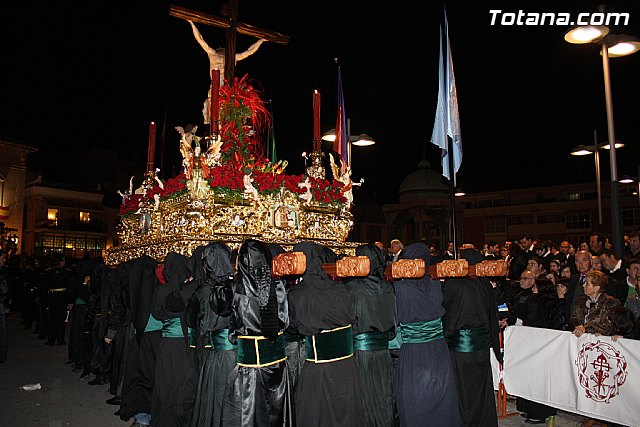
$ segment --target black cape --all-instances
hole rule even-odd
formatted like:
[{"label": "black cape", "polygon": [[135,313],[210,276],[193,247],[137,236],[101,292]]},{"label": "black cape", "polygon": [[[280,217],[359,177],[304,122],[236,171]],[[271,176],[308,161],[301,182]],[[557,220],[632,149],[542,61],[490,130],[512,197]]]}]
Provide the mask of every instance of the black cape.
[{"label": "black cape", "polygon": [[[288,306],[284,287],[284,283],[273,280],[271,274],[271,253],[266,243],[255,240],[245,240],[238,253],[238,269],[235,280],[233,305],[230,326],[230,340],[235,343],[241,335],[260,336],[273,340],[287,327],[289,320]],[[269,366],[257,368],[235,366],[229,377],[225,391],[222,414],[222,425],[237,426],[290,426],[294,424],[293,400],[287,360]]]},{"label": "black cape", "polygon": [[166,280],[166,284],[158,284],[154,300],[152,313],[155,318],[163,322],[163,328],[179,318],[182,330],[182,337],[164,337],[160,338],[158,347],[155,372],[155,382],[152,401],[152,426],[166,427],[177,426],[185,426],[190,424],[193,410],[197,379],[193,356],[189,350],[187,328],[184,311],[184,301],[182,305],[183,311],[177,312],[172,308],[169,302],[172,296],[181,291],[191,275],[189,268],[189,258],[176,253],[168,253],[165,259],[163,274]]},{"label": "black cape", "polygon": [[[295,401],[297,426],[360,426],[365,425],[362,395],[359,377],[354,357],[328,363],[314,363],[307,361],[303,366],[296,388]],[[304,242],[295,245],[293,251],[305,253],[306,259],[306,269],[301,282],[288,291],[291,321],[290,328],[292,332],[308,336],[354,323],[353,304],[344,284],[333,282],[321,268],[323,262],[335,261],[334,256],[328,249],[314,243]]]},{"label": "black cape", "polygon": [[[360,245],[356,250],[356,256],[368,256],[370,263],[370,271],[367,277],[351,279],[345,282],[345,286],[352,300],[355,319],[353,326],[354,335],[362,333],[385,333],[387,342],[395,337],[396,320],[395,309],[395,294],[392,284],[384,280],[384,271],[386,264],[384,253],[374,244]],[[394,366],[387,347],[382,350],[374,350],[368,351],[356,350],[354,355],[359,372],[364,401],[364,407],[366,426],[392,426],[394,419],[393,407],[394,403],[393,394]]]},{"label": "black cape", "polygon": [[[199,365],[199,376],[191,425],[201,427],[220,426],[225,385],[228,377],[236,363],[236,350],[223,351],[210,347],[210,333],[229,328],[229,316],[222,316],[214,310],[219,310],[218,297],[224,299],[226,294],[224,288],[231,290],[231,282],[230,278],[233,274],[233,267],[231,263],[231,252],[228,246],[219,242],[213,242],[204,247],[201,258],[196,261],[199,266],[194,273],[194,278],[199,282],[197,287],[187,304],[187,324],[194,329],[197,339],[196,343],[197,361]],[[225,306],[224,300],[220,306]]]},{"label": "black cape", "polygon": [[[441,338],[427,343],[402,343],[396,374],[395,391],[396,403],[401,426],[420,426],[424,425],[443,426],[460,426],[460,420],[454,373],[450,361],[448,348],[445,339]],[[397,319],[400,324],[429,321],[440,319],[444,314],[442,303],[442,287],[439,281],[433,280],[426,275],[420,279],[402,279],[395,283],[396,297]],[[429,248],[424,244],[418,243],[407,246],[403,252],[403,259],[422,259],[429,265]]]},{"label": "black cape", "polygon": [[[498,310],[491,284],[485,278],[456,278],[447,280],[443,289],[443,305],[446,313],[443,319],[444,333],[446,340],[459,330],[484,327],[488,330],[492,348],[498,360],[502,360],[499,342]],[[460,409],[463,425],[468,426],[498,426],[489,348],[472,352],[449,351],[455,373]],[[464,249],[460,257],[468,260],[470,265],[475,265],[484,259],[476,249]]]}]

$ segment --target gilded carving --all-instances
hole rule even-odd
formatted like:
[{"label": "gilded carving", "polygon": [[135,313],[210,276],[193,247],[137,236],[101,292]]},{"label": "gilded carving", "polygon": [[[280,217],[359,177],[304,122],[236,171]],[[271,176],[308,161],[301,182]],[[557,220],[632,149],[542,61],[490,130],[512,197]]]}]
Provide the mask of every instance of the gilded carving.
[{"label": "gilded carving", "polygon": [[436,273],[437,277],[463,277],[468,275],[468,270],[469,268],[468,261],[464,259],[457,260],[445,260],[437,264],[436,269]]},{"label": "gilded carving", "polygon": [[368,257],[364,256],[351,256],[349,257],[345,257],[336,261],[336,275],[339,277],[364,277],[368,276],[370,269],[370,261]]},{"label": "gilded carving", "polygon": [[288,252],[277,255],[272,261],[272,271],[273,275],[277,276],[300,275],[304,273],[306,269],[306,256],[301,252]]},{"label": "gilded carving", "polygon": [[409,278],[420,278],[424,276],[426,271],[426,262],[422,259],[402,259],[391,264],[392,274],[393,279]]},{"label": "gilded carving", "polygon": [[506,276],[508,273],[508,266],[505,260],[486,260],[474,266],[476,267],[476,276]]}]

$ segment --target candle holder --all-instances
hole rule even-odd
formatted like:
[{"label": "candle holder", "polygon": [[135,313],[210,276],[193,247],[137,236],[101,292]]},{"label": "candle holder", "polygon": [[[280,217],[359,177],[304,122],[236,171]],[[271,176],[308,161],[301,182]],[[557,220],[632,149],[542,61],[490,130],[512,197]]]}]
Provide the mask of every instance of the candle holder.
[{"label": "candle holder", "polygon": [[325,178],[325,169],[322,165],[322,160],[324,157],[324,153],[320,151],[313,151],[309,156],[311,159],[311,166],[306,168],[306,172],[309,177],[323,179]]}]

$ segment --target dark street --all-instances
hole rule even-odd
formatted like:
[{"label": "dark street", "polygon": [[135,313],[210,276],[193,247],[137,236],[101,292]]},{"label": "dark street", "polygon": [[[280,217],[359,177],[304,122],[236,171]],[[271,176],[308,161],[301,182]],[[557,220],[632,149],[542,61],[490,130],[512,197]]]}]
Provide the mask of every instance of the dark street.
[{"label": "dark street", "polygon": [[[129,425],[112,414],[118,407],[108,405],[104,402],[112,396],[108,393],[108,385],[88,386],[87,381],[92,379],[93,375],[80,380],[80,372],[71,372],[71,366],[65,364],[68,358],[68,346],[44,346],[44,340],[39,340],[36,335],[24,329],[20,322],[18,313],[8,314],[7,323],[9,340],[7,361],[0,365],[0,393],[2,400],[0,407],[0,425],[25,427],[40,426],[52,427],[69,426],[124,426]],[[42,388],[34,391],[21,390],[22,385],[40,383]]]}]

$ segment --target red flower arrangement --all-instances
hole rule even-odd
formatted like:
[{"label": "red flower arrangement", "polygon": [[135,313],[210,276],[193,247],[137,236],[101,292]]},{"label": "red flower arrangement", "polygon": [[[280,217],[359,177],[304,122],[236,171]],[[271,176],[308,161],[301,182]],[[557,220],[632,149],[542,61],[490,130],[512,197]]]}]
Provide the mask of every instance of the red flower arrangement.
[{"label": "red flower arrangement", "polygon": [[[221,150],[221,165],[211,168],[206,177],[210,186],[216,194],[240,200],[244,197],[243,175],[248,168],[251,172],[254,185],[262,195],[276,194],[283,188],[297,194],[302,194],[307,190],[297,186],[308,178],[304,175],[287,175],[283,173],[287,165],[286,161],[272,163],[263,156],[264,149],[261,143],[260,135],[270,122],[270,115],[258,91],[253,88],[246,75],[241,79],[235,78],[232,84],[226,83],[220,90],[220,132],[223,142]],[[163,188],[156,186],[148,189],[145,195],[137,194],[124,198],[119,213],[123,215],[134,213],[145,203],[154,204],[154,195],[159,195],[160,200],[169,200],[184,194],[188,191],[185,174],[181,174],[163,183]],[[309,178],[314,203],[324,206],[336,206],[347,202],[343,194],[344,185],[338,181]]]}]

